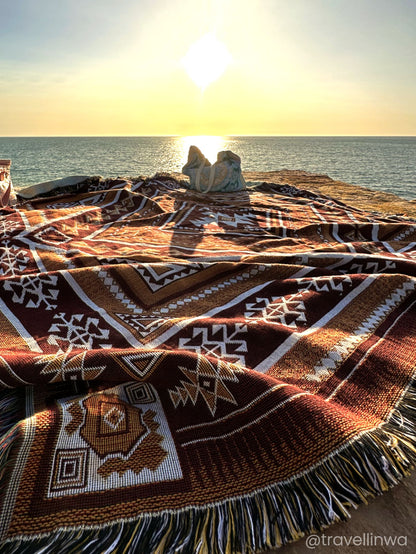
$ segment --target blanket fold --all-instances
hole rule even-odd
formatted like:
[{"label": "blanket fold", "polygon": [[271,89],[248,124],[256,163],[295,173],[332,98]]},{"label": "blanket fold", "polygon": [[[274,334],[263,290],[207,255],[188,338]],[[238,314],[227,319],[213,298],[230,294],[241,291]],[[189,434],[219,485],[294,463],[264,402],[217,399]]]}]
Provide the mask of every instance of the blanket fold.
[{"label": "blanket fold", "polygon": [[247,553],[277,547],[350,516],[349,510],[392,487],[411,471],[416,459],[414,342],[416,335],[416,222],[403,218],[369,213],[294,187],[263,183],[239,192],[207,195],[187,189],[169,175],[141,179],[88,179],[1,210],[0,228],[0,552],[85,552]]}]

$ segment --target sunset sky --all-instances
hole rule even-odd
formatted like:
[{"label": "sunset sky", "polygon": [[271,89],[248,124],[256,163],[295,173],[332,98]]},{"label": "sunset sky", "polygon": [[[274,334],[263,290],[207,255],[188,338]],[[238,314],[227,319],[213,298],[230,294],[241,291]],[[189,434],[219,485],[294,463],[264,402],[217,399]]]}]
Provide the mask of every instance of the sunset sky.
[{"label": "sunset sky", "polygon": [[[411,0],[38,0],[1,0],[0,87],[0,136],[120,135],[416,135],[416,2]],[[224,61],[223,73],[203,89],[193,82],[185,67],[185,59],[193,66],[213,71]],[[189,54],[189,48],[208,36],[213,42],[207,44],[213,59],[198,59]]]}]

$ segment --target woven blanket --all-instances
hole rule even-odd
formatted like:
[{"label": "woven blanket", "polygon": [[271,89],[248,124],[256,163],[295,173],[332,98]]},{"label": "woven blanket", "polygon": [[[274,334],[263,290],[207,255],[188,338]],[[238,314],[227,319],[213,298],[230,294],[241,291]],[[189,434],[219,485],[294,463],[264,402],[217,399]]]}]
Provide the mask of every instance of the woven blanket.
[{"label": "woven blanket", "polygon": [[188,190],[170,175],[157,175],[151,179],[107,180],[98,177],[1,210],[0,222],[0,552],[9,553],[249,553],[280,546],[349,516],[350,510],[399,482],[414,467],[415,452],[416,221],[366,212],[294,187],[263,183],[238,193],[204,194]]}]

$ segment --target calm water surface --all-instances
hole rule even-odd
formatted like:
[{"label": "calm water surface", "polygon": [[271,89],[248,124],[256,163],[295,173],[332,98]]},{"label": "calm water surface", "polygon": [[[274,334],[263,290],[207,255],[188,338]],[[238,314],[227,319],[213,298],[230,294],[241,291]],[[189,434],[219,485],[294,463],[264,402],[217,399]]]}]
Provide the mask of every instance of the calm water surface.
[{"label": "calm water surface", "polygon": [[162,171],[180,171],[186,160],[190,144],[196,144],[213,163],[219,150],[232,150],[242,158],[242,171],[268,171],[286,168],[326,174],[332,178],[382,191],[391,192],[408,199],[416,198],[416,137],[245,137],[238,137],[21,137],[0,137],[0,158],[12,158],[12,180],[17,189],[37,183],[71,175],[101,175],[107,177],[149,175]]}]

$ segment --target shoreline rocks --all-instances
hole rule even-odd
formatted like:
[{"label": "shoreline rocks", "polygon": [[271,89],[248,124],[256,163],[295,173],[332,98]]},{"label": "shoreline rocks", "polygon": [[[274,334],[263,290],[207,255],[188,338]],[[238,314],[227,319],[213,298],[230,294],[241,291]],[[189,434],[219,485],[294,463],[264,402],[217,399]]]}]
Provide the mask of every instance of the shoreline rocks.
[{"label": "shoreline rocks", "polygon": [[248,181],[252,180],[270,182],[275,182],[281,184],[285,183],[326,195],[340,201],[358,208],[370,211],[376,211],[391,215],[402,215],[412,218],[416,218],[416,201],[409,201],[398,196],[392,193],[376,191],[360,186],[334,180],[328,176],[323,174],[314,174],[299,170],[290,170],[284,169],[279,171],[265,172],[243,172],[244,178]]}]

